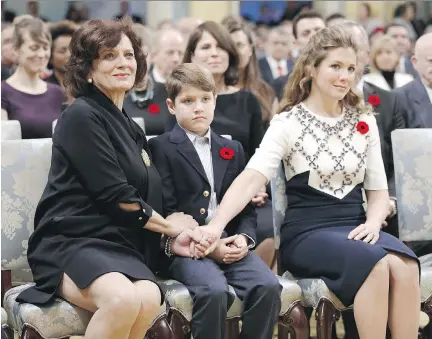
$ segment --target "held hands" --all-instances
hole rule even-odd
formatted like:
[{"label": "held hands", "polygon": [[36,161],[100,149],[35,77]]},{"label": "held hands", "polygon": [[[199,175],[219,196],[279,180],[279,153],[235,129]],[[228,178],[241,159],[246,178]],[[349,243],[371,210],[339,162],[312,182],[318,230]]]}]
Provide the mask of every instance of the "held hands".
[{"label": "held hands", "polygon": [[[205,251],[216,242],[221,236],[212,230],[214,229],[207,226],[197,227],[198,225],[194,219],[188,215],[184,215],[189,217],[185,219],[188,223],[189,228],[183,228],[180,234],[171,237],[174,238],[171,243],[171,252],[176,255],[198,259],[205,256]],[[192,222],[189,221],[190,217],[194,221]],[[183,216],[175,216],[181,219]]]},{"label": "held hands", "polygon": [[167,217],[166,220],[171,224],[170,231],[166,233],[166,235],[174,238],[187,229],[192,230],[198,227],[199,226],[195,219],[191,216],[182,212],[176,212]]},{"label": "held hands", "polygon": [[379,237],[379,233],[381,228],[381,225],[365,222],[366,223],[360,225],[348,234],[348,239],[357,241],[362,240],[367,243],[374,244],[378,241]]}]

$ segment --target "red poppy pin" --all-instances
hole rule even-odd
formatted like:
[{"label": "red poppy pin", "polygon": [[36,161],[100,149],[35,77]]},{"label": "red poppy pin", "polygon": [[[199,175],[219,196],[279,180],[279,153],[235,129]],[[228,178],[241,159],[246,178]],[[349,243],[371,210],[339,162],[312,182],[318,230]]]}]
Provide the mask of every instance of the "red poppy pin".
[{"label": "red poppy pin", "polygon": [[234,156],[234,152],[231,148],[225,147],[220,150],[220,155],[223,159],[227,160],[231,160]]},{"label": "red poppy pin", "polygon": [[363,121],[359,121],[357,124],[356,128],[358,129],[356,130],[362,134],[364,134],[368,133],[369,129],[369,127],[367,123]]},{"label": "red poppy pin", "polygon": [[154,114],[159,114],[160,110],[160,108],[158,104],[150,104],[148,108],[149,113]]},{"label": "red poppy pin", "polygon": [[380,105],[380,100],[379,96],[378,96],[374,94],[370,96],[369,95],[368,101],[371,105],[375,107],[379,105]]}]

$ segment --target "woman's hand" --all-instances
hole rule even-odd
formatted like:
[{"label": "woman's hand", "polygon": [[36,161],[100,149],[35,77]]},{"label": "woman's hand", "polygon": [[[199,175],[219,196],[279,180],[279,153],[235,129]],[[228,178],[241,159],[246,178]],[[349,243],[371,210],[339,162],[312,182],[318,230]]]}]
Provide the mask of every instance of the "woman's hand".
[{"label": "woman's hand", "polygon": [[348,239],[356,240],[356,241],[364,239],[363,240],[363,241],[371,244],[374,244],[378,241],[379,237],[379,233],[381,228],[381,224],[377,224],[368,222],[366,221],[365,223],[360,225],[350,232],[348,236]]},{"label": "woman's hand", "polygon": [[165,233],[166,235],[174,238],[187,229],[193,229],[197,228],[198,224],[193,217],[187,214],[185,214],[181,212],[177,212],[172,214],[166,218],[170,225],[169,229]]}]

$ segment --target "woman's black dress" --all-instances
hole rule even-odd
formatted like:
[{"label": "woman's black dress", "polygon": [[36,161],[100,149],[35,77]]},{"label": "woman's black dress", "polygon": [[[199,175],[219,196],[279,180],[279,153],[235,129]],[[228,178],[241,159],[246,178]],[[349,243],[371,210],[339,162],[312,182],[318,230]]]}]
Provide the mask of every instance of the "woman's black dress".
[{"label": "woman's black dress", "polygon": [[[144,133],[125,113],[120,111],[107,96],[94,87],[89,96],[78,98],[60,117],[53,136],[52,161],[47,184],[36,210],[35,219],[35,230],[29,241],[28,258],[36,286],[23,291],[18,297],[18,301],[39,304],[46,303],[54,297],[65,272],[80,289],[87,288],[97,277],[110,272],[119,272],[134,280],[147,280],[156,281],[153,274],[159,255],[160,234],[143,229],[154,210],[162,214],[162,200],[161,181],[155,166],[145,166],[143,154],[149,151]],[[119,207],[119,203],[140,203],[141,209],[135,212],[126,212]]]}]

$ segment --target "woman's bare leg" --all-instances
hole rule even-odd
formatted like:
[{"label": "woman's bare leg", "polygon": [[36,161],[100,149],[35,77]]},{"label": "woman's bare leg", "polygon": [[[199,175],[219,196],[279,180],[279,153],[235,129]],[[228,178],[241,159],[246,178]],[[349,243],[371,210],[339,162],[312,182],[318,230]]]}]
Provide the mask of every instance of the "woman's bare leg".
[{"label": "woman's bare leg", "polygon": [[275,243],[274,238],[268,238],[264,240],[257,246],[257,247],[254,252],[271,268],[273,261],[275,253]]},{"label": "woman's bare leg", "polygon": [[155,318],[159,315],[161,299],[161,292],[159,288],[154,282],[141,280],[134,282],[135,287],[141,301],[141,308],[135,322],[132,327],[130,332],[129,339],[143,339],[147,331]]},{"label": "woman's bare leg", "polygon": [[363,339],[385,339],[386,333],[388,314],[389,277],[389,268],[386,256],[376,264],[355,296],[354,305],[354,314],[360,338]]},{"label": "woman's bare leg", "polygon": [[420,315],[420,297],[419,274],[419,269],[418,264],[415,260],[394,254],[388,254],[388,259],[390,275],[390,293],[389,326],[391,331],[392,339],[416,339],[418,334]]},{"label": "woman's bare leg", "polygon": [[141,308],[141,300],[132,282],[122,274],[114,272],[105,274],[96,279],[88,288],[82,289],[78,288],[67,274],[64,275],[59,291],[59,295],[69,302],[94,313],[87,328],[84,339],[128,339],[132,326],[136,320]]}]

